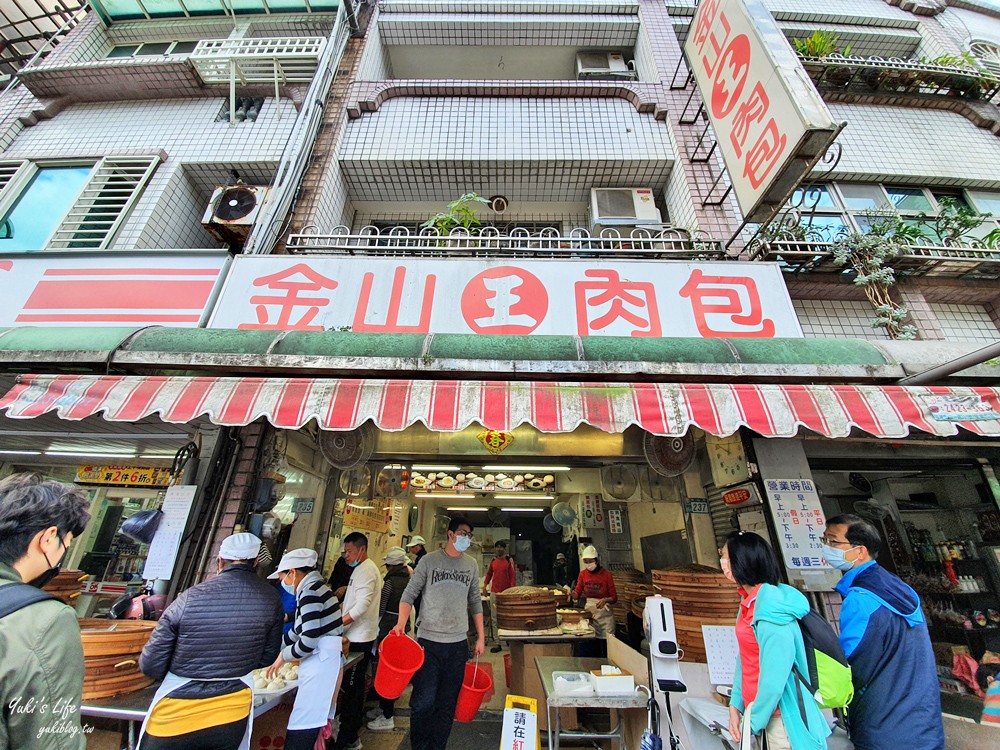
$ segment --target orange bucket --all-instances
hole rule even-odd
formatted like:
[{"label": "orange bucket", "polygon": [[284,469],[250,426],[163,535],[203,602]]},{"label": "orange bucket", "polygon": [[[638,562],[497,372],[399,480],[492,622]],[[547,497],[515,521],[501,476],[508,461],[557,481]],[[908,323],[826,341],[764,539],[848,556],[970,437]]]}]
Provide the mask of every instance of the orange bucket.
[{"label": "orange bucket", "polygon": [[470,662],[465,665],[465,673],[455,712],[455,720],[462,722],[469,722],[473,721],[484,699],[486,693],[492,690],[493,684],[492,679],[488,673],[474,662]]},{"label": "orange bucket", "polygon": [[417,670],[421,667],[424,661],[424,649],[414,640],[408,636],[391,633],[384,638],[379,648],[379,660],[374,682],[374,686],[379,696],[389,700],[394,700],[400,696]]}]

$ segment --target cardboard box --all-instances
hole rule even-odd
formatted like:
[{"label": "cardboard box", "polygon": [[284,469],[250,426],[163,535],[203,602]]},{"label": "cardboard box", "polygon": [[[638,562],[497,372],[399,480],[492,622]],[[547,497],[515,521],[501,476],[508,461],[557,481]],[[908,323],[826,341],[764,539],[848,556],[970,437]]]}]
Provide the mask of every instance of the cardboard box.
[{"label": "cardboard box", "polygon": [[635,680],[633,675],[623,670],[620,674],[605,674],[600,670],[593,670],[590,674],[591,680],[595,687],[595,691],[600,695],[613,695],[628,694],[633,692],[635,688]]}]

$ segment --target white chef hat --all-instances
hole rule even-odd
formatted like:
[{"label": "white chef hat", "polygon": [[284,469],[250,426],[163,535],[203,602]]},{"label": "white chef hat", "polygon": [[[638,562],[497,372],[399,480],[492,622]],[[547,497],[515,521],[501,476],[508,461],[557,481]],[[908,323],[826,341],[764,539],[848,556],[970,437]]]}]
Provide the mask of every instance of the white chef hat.
[{"label": "white chef hat", "polygon": [[581,555],[581,559],[595,559],[599,557],[596,547],[592,545],[587,545],[589,546],[585,547]]},{"label": "white chef hat", "polygon": [[242,532],[230,536],[223,540],[218,557],[226,561],[243,560],[256,560],[260,552],[262,542],[260,538],[253,534],[246,532]]},{"label": "white chef hat", "polygon": [[423,537],[419,535],[414,535],[407,544],[407,548],[413,547],[419,545],[426,545],[426,541]]},{"label": "white chef hat", "polygon": [[399,546],[394,546],[387,551],[384,557],[384,561],[386,565],[399,565],[407,563],[408,561],[405,550]]},{"label": "white chef hat", "polygon": [[277,579],[279,573],[294,569],[303,568],[314,568],[318,560],[318,555],[316,551],[308,548],[299,548],[285,553],[282,557],[275,571],[267,578],[272,579]]}]

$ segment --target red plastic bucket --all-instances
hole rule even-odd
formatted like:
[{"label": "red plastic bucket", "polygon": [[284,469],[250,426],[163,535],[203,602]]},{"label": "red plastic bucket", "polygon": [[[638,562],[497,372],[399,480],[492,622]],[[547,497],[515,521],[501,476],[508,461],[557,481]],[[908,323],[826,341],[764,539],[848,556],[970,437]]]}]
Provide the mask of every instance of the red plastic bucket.
[{"label": "red plastic bucket", "polygon": [[482,703],[486,693],[490,691],[493,686],[492,679],[488,673],[473,662],[465,664],[465,673],[455,712],[455,720],[462,722],[469,722],[473,721]]},{"label": "red plastic bucket", "polygon": [[391,700],[398,698],[409,683],[413,675],[424,663],[424,649],[414,640],[408,636],[391,633],[384,638],[379,648],[379,660],[374,682],[374,686],[379,696]]}]

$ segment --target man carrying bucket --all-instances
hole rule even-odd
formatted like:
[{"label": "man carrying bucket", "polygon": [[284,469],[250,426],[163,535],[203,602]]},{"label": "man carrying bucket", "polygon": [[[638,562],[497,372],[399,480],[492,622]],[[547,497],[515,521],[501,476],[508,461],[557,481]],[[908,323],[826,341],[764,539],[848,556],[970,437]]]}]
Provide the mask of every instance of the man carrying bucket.
[{"label": "man carrying bucket", "polygon": [[447,745],[465,673],[468,650],[466,638],[470,610],[477,633],[475,656],[480,657],[486,649],[478,566],[474,560],[463,553],[471,544],[473,526],[466,518],[454,517],[449,524],[447,548],[427,554],[415,571],[400,601],[398,620],[387,641],[404,636],[414,600],[423,597],[416,640],[424,650],[424,662],[412,679],[410,743],[412,750],[444,750]]}]

